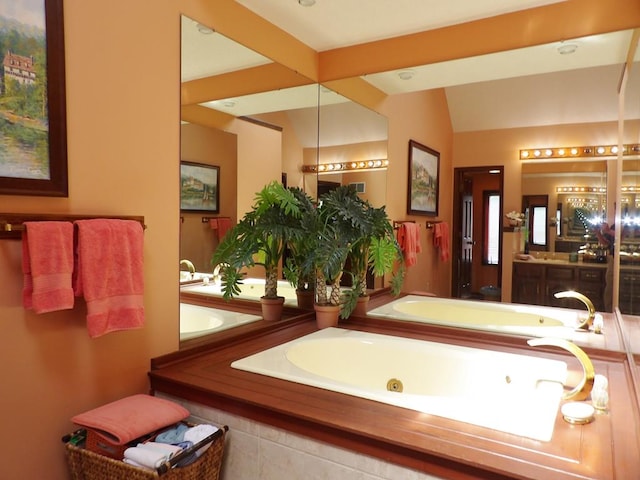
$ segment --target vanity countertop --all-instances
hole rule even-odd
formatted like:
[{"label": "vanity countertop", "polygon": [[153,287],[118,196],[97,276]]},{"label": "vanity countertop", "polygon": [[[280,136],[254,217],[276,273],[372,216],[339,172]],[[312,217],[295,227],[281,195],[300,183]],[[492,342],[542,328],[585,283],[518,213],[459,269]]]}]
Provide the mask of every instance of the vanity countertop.
[{"label": "vanity countertop", "polygon": [[[607,269],[607,263],[589,262],[580,261],[576,262],[571,262],[565,258],[537,258],[532,256],[526,259],[515,256],[512,263],[527,264],[534,264],[552,266],[562,266],[584,268],[596,268]],[[621,270],[628,271],[640,271],[640,264],[631,264],[622,262],[620,266]]]},{"label": "vanity countertop", "polygon": [[607,263],[587,262],[581,261],[575,262],[571,262],[565,257],[556,258],[558,257],[537,258],[534,256],[530,256],[527,258],[519,258],[517,255],[513,260],[514,263],[518,263],[539,264],[552,266],[555,265],[589,268],[602,268],[606,269]]}]

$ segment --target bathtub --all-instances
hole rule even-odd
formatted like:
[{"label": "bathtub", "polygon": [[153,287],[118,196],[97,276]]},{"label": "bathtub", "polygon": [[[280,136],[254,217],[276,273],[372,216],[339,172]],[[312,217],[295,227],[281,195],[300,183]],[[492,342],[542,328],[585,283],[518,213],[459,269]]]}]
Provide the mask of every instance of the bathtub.
[{"label": "bathtub", "polygon": [[261,316],[247,314],[185,303],[180,303],[180,340],[185,340],[212,333],[221,331],[261,319]]},{"label": "bathtub", "polygon": [[327,328],[233,362],[234,368],[355,396],[541,441],[550,441],[567,374],[567,366],[564,362],[493,351],[335,328]]},{"label": "bathtub", "polygon": [[[256,278],[245,278],[240,286],[241,294],[233,298],[237,298],[251,300],[259,300],[264,294],[265,280]],[[218,297],[222,297],[222,286],[211,282],[206,285],[203,283],[184,285],[180,287],[180,292],[189,292]],[[285,304],[295,306],[297,305],[297,298],[295,289],[286,281],[279,280],[278,283],[278,295],[285,297]]]},{"label": "bathtub", "polygon": [[[369,311],[368,316],[388,318],[457,327],[520,334],[539,337],[554,336],[570,339],[575,337],[579,316],[586,316],[588,312],[576,312],[575,310],[492,302],[450,299],[412,295],[408,295]],[[602,322],[602,314],[596,314],[596,321]]]}]

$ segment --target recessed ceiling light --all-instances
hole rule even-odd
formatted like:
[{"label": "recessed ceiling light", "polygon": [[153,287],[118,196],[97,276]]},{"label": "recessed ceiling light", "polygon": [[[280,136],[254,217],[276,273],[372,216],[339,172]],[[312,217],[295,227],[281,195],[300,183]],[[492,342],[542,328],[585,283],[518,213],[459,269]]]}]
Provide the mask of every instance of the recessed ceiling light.
[{"label": "recessed ceiling light", "polygon": [[409,80],[413,78],[415,74],[415,72],[411,70],[404,70],[399,72],[398,73],[398,77],[403,80]]},{"label": "recessed ceiling light", "polygon": [[302,6],[309,7],[315,5],[316,1],[317,0],[298,0],[298,3]]},{"label": "recessed ceiling light", "polygon": [[211,28],[199,23],[197,23],[196,27],[201,34],[205,34],[206,35],[214,33],[214,30]]},{"label": "recessed ceiling light", "polygon": [[574,43],[562,43],[562,44],[558,46],[557,50],[561,55],[565,55],[572,54],[578,49],[578,44]]}]

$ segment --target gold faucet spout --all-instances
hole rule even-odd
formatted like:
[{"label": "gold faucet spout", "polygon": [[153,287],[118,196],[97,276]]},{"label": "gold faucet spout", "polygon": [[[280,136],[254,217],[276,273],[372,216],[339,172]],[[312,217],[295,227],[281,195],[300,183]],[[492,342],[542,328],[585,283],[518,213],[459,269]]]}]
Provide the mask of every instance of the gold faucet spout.
[{"label": "gold faucet spout", "polygon": [[579,324],[577,328],[585,330],[589,330],[592,325],[596,314],[595,308],[593,304],[589,298],[584,295],[580,293],[575,291],[570,290],[568,291],[563,291],[555,293],[554,296],[557,298],[574,298],[580,301],[587,307],[588,311],[588,315],[586,319]]},{"label": "gold faucet spout", "polygon": [[566,400],[584,400],[589,396],[593,387],[595,375],[595,371],[592,363],[589,357],[582,349],[572,342],[559,338],[542,338],[530,339],[527,343],[531,346],[553,346],[561,348],[569,352],[575,356],[581,364],[583,371],[583,377],[576,387],[562,396]]},{"label": "gold faucet spout", "polygon": [[188,268],[189,272],[193,275],[194,274],[196,270],[195,267],[192,262],[186,259],[183,259],[179,262],[181,266],[184,265]]}]

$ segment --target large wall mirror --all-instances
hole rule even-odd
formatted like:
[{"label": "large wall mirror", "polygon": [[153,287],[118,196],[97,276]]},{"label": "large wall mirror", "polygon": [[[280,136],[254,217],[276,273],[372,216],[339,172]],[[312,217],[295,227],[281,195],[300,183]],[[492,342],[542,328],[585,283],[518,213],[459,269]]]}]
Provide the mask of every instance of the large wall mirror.
[{"label": "large wall mirror", "polygon": [[640,123],[637,112],[640,107],[640,64],[636,55],[636,61],[628,73],[624,105],[625,117],[623,137],[625,141],[636,145],[635,154],[625,155],[621,163],[616,170],[617,178],[621,187],[617,191],[616,201],[619,205],[620,240],[619,270],[618,275],[619,279],[618,288],[614,290],[614,295],[618,295],[620,310],[625,313],[636,315],[640,315]]},{"label": "large wall mirror", "polygon": [[[284,172],[288,184],[302,187],[314,197],[323,188],[340,183],[353,183],[362,187],[372,204],[384,204],[386,197],[386,178],[384,169],[368,172],[366,181],[351,173],[324,170],[303,174],[299,166],[339,163],[352,155],[367,156],[367,160],[386,159],[386,119],[292,72],[282,72],[285,67],[272,65],[277,78],[285,81],[286,87],[278,88],[272,82],[238,93],[224,79],[224,73],[249,66],[271,65],[269,60],[187,18],[183,18],[183,81],[199,83],[198,88],[183,90],[182,160],[192,161],[190,137],[196,130],[217,131],[221,139],[210,134],[211,146],[203,147],[211,164],[229,160],[220,177],[221,202],[219,215],[235,221],[250,205],[255,192],[270,179],[281,179]],[[519,122],[524,108],[534,104],[540,126],[549,128],[544,144],[524,145],[519,140],[513,148],[544,146],[612,144],[617,142],[618,99],[617,94],[621,63],[629,46],[631,31],[625,31],[577,40],[584,45],[591,45],[610,35],[619,39],[614,51],[601,47],[588,65],[576,60],[580,56],[559,55],[557,43],[540,46],[528,51],[526,63],[508,62],[513,70],[507,75],[522,80],[516,92],[518,103],[505,102],[505,93],[492,65],[493,57],[466,59],[410,69],[415,78],[429,78],[430,82],[413,87],[395,71],[361,77],[389,95],[428,88],[446,88],[450,110],[464,111],[453,131],[474,131],[468,123],[482,111],[486,130],[527,127]],[[522,163],[522,196],[546,196],[548,235],[544,248],[551,252],[573,248],[571,241],[580,242],[584,220],[605,213],[609,218],[615,202],[612,193],[621,185],[612,173],[617,165],[615,157],[596,161]],[[198,258],[196,269],[209,271],[208,259],[218,240],[204,214],[183,215],[181,234],[181,258]],[[624,143],[639,143],[640,105],[637,55],[627,87]],[[637,165],[625,157],[624,179],[638,186]],[[592,186],[595,190],[588,196],[569,195],[560,189],[572,185]],[[605,103],[594,104],[591,92],[603,85],[610,89]],[[629,213],[638,202],[635,195],[622,195],[618,204]],[[244,58],[245,53],[250,58],[239,65],[225,66],[224,58]],[[219,37],[221,45],[202,43],[202,37]],[[198,72],[196,68],[214,62],[216,70]],[[546,63],[541,53],[554,52],[554,60]],[[220,143],[226,144],[224,155],[212,147]],[[205,251],[200,254],[186,247],[191,244]],[[474,86],[482,86],[483,95],[474,95]],[[202,46],[188,51],[192,41]],[[552,226],[552,217],[559,220],[560,226]],[[499,109],[502,120],[492,120]],[[233,52],[237,48],[245,50],[242,56]],[[269,105],[256,108],[257,100]],[[261,140],[255,142],[251,136],[258,134]],[[579,125],[573,129],[564,125]],[[633,244],[626,251],[633,252]],[[197,233],[207,236],[202,240]]]},{"label": "large wall mirror", "polygon": [[[383,163],[387,158],[387,120],[382,116],[336,93],[278,65],[193,19],[183,16],[181,20],[181,77],[182,84],[181,161],[219,166],[219,207],[216,213],[204,211],[181,211],[180,250],[181,270],[181,285],[191,280],[188,270],[190,261],[198,274],[210,275],[213,271],[210,258],[227,226],[234,223],[250,208],[256,192],[271,180],[281,180],[289,186],[299,186],[315,199],[322,191],[318,184],[356,184],[363,197],[376,206],[384,205],[386,200],[386,177]],[[334,171],[334,165],[353,162],[364,163],[368,168],[345,172]],[[255,69],[272,74],[273,78],[260,77]],[[310,166],[309,172],[303,172],[303,165]],[[181,178],[183,183],[194,180]],[[249,72],[244,78],[239,72]],[[191,338],[189,333],[180,338]]]}]

